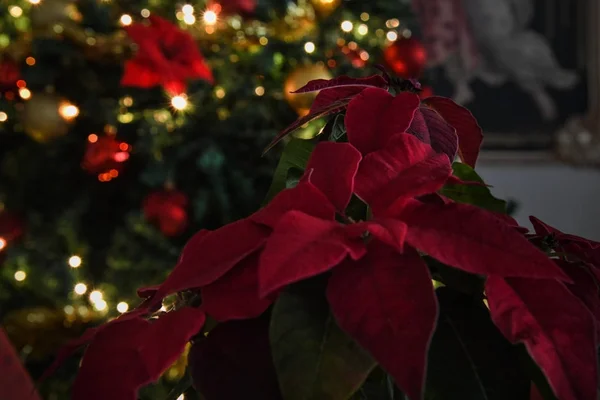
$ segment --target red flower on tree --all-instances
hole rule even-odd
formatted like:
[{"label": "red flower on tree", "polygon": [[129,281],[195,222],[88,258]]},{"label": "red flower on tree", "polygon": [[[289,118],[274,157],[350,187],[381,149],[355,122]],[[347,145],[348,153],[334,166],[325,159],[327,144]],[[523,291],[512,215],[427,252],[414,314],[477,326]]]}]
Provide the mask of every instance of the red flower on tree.
[{"label": "red flower on tree", "polygon": [[138,23],[125,27],[125,30],[138,47],[136,55],[126,62],[123,76],[121,80],[121,85],[134,87],[147,88],[162,85],[169,93],[174,95],[183,93],[186,88],[186,81],[200,79],[213,83],[214,79],[212,73],[198,49],[191,35],[164,19],[153,15],[149,17],[150,25]]},{"label": "red flower on tree", "polygon": [[[200,231],[188,242],[175,269],[161,285],[139,291],[146,301],[137,309],[84,336],[76,345],[90,341],[76,384],[76,399],[105,398],[134,399],[138,388],[159,376],[179,354],[183,343],[202,327],[205,314],[224,324],[232,320],[247,320],[209,332],[207,343],[217,343],[221,349],[227,349],[226,341],[248,357],[259,357],[256,351],[243,344],[244,328],[254,342],[264,345],[269,325],[270,346],[279,385],[272,384],[272,374],[260,375],[251,360],[235,360],[237,369],[241,364],[273,398],[316,398],[348,399],[364,382],[377,361],[410,400],[423,399],[431,345],[440,334],[440,325],[456,317],[442,300],[451,298],[456,279],[449,278],[445,297],[438,294],[432,284],[433,272],[446,271],[476,282],[477,290],[466,295],[485,320],[462,320],[451,328],[454,336],[466,330],[471,339],[485,323],[500,348],[512,350],[511,343],[523,343],[559,399],[578,400],[595,398],[597,388],[597,345],[600,311],[598,289],[587,278],[595,260],[590,254],[599,244],[561,233],[536,220],[537,237],[551,234],[563,248],[578,251],[582,259],[576,261],[540,250],[533,237],[524,235],[512,218],[466,203],[495,200],[481,182],[463,182],[451,162],[457,153],[463,160],[462,169],[471,172],[478,155],[482,132],[470,113],[446,98],[431,97],[422,103],[414,92],[402,90],[394,97],[383,88],[389,83],[401,89],[406,87],[380,77],[357,79],[342,77],[329,81],[321,80],[306,85],[312,90],[321,90],[309,118],[345,110],[344,127],[346,142],[320,141],[303,164],[304,172],[296,186],[280,191],[267,205],[249,217],[212,231]],[[519,384],[497,381],[497,377],[518,369],[512,364],[492,372],[494,358],[465,354],[478,398],[497,397],[500,389],[511,399]],[[150,320],[166,296],[184,292],[189,300],[175,310]],[[481,342],[466,342],[461,336],[439,341],[460,354],[482,346]],[[196,382],[211,382],[212,369],[203,367],[209,361],[194,359]],[[131,374],[124,380],[116,377],[115,365],[126,365]],[[432,386],[447,378],[434,369],[430,377]],[[195,357],[217,357],[200,344]],[[208,400],[218,399],[221,394],[212,384]],[[299,285],[320,282],[300,295]],[[256,360],[270,370],[270,357]],[[489,302],[489,314],[482,305],[484,297]],[[170,346],[154,345],[159,337]],[[222,384],[235,385],[233,377]],[[455,398],[472,398],[457,392]],[[533,377],[524,377],[527,386]]]}]

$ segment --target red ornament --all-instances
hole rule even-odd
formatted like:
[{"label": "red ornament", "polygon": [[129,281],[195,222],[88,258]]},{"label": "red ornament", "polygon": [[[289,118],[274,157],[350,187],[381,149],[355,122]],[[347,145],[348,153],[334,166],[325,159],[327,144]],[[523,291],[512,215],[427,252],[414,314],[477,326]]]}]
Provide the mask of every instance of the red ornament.
[{"label": "red ornament", "polygon": [[0,91],[4,91],[11,90],[16,88],[16,83],[21,77],[19,68],[15,62],[9,59],[0,62]]},{"label": "red ornament", "polygon": [[157,16],[149,16],[150,26],[138,22],[125,28],[126,32],[137,45],[138,50],[134,58],[126,62],[121,84],[123,86],[146,88],[162,85],[170,94],[177,95],[183,93],[186,87],[186,81],[190,79],[202,79],[212,83],[213,76],[191,35],[164,19]]},{"label": "red ornament", "polygon": [[90,173],[97,174],[101,181],[108,181],[117,177],[122,170],[131,150],[131,146],[124,142],[120,142],[112,136],[99,136],[95,134],[88,135],[88,143],[81,166]]},{"label": "red ornament", "polygon": [[400,38],[384,49],[384,57],[385,61],[395,74],[405,79],[412,78],[419,78],[425,67],[427,59],[427,54],[425,48],[421,42],[416,39],[412,38]]},{"label": "red ornament", "polygon": [[188,216],[187,212],[188,198],[184,193],[174,190],[165,190],[150,193],[144,201],[143,208],[144,214],[147,220],[156,224],[163,234],[170,237],[179,235],[184,231],[188,223]]}]

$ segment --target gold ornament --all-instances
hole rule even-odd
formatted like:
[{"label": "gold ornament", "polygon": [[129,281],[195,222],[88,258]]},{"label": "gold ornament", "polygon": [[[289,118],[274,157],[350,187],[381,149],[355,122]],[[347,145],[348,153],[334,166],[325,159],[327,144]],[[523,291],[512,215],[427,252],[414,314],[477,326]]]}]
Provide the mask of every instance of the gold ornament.
[{"label": "gold ornament", "polygon": [[341,2],[341,0],[311,0],[311,3],[319,17],[322,18],[327,18],[337,9]]},{"label": "gold ornament", "polygon": [[50,1],[43,1],[31,9],[30,15],[31,25],[34,31],[46,30],[55,28],[55,25],[60,25],[70,21],[77,22],[81,21],[81,15],[77,9],[74,1],[68,0],[52,0]]},{"label": "gold ornament", "polygon": [[40,93],[34,93],[29,100],[25,102],[21,117],[21,121],[25,133],[38,142],[43,143],[47,142],[55,138],[65,135],[68,131],[70,123],[77,117],[78,110],[75,106],[64,100],[52,94]]},{"label": "gold ornament", "polygon": [[17,351],[26,353],[29,360],[42,360],[55,354],[57,350],[69,341],[80,336],[82,332],[101,317],[84,306],[77,308],[66,306],[67,311],[42,307],[22,309],[8,313],[2,321],[2,325]]},{"label": "gold ornament", "polygon": [[317,92],[298,94],[290,93],[297,90],[312,80],[321,79],[331,79],[333,74],[321,63],[311,65],[301,66],[292,71],[286,78],[284,82],[284,96],[288,104],[301,116],[303,116],[307,114],[317,94]]}]

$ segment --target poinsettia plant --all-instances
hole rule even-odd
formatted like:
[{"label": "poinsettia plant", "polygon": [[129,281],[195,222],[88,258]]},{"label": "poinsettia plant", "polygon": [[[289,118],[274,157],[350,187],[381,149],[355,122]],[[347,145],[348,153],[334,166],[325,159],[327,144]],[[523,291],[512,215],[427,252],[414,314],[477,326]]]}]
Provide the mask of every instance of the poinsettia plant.
[{"label": "poinsettia plant", "polygon": [[[288,139],[263,208],[250,216],[213,231],[199,231],[186,245],[177,266],[162,284],[138,291],[144,302],[134,310],[88,332],[62,351],[57,364],[79,346],[88,344],[73,389],[73,399],[136,400],[138,389],[158,379],[192,341],[188,359],[190,383],[205,399],[326,400],[365,399],[534,399],[589,400],[598,398],[597,351],[600,310],[600,243],[565,234],[533,218],[534,234],[506,214],[506,203],[494,197],[474,170],[483,134],[470,112],[448,99],[434,96],[420,101],[418,82],[393,79],[385,74],[360,79],[345,77],[310,82],[298,92],[319,91],[310,113],[282,132],[275,143],[306,122],[326,115],[330,119],[319,136],[311,140]],[[163,299],[174,296],[177,300],[164,312]]]}]

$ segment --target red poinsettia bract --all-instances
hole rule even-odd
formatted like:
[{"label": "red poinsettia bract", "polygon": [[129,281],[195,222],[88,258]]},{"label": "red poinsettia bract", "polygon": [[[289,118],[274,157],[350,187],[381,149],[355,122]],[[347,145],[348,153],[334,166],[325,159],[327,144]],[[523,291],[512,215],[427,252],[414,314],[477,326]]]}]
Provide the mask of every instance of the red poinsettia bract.
[{"label": "red poinsettia bract", "polygon": [[[365,82],[381,84],[376,77],[358,81],[342,77],[336,81],[348,84],[338,89],[325,88],[321,93],[345,91],[341,107],[346,109],[345,122],[348,142],[319,142],[315,147],[298,184],[277,194],[267,205],[250,216],[213,231],[199,231],[187,244],[176,267],[162,285],[140,291],[146,299],[129,320],[113,323],[97,332],[84,356],[81,377],[94,390],[108,398],[121,391],[129,396],[142,384],[156,378],[165,365],[202,324],[204,313],[220,322],[260,317],[289,285],[327,273],[326,297],[337,324],[384,368],[410,400],[423,398],[429,346],[437,323],[438,306],[428,267],[422,252],[448,266],[487,278],[486,293],[493,321],[510,342],[523,342],[561,400],[590,399],[596,386],[596,322],[589,310],[598,311],[597,299],[588,287],[578,286],[579,277],[537,247],[517,228],[513,220],[468,204],[455,202],[438,193],[447,184],[465,184],[453,175],[451,163],[458,141],[458,152],[466,163],[474,164],[478,153],[477,137],[464,140],[458,131],[478,133],[473,117],[449,101],[434,99],[431,106],[424,106],[415,94],[403,92],[395,96],[378,87],[365,87]],[[169,294],[186,291],[199,292],[202,302],[199,309],[189,308],[176,311],[198,314],[186,325],[170,312],[153,322],[142,320],[138,315],[151,314]],[[132,376],[116,386],[107,381],[89,382],[89,371],[127,361]],[[182,330],[181,334],[165,333],[164,340],[173,342],[166,350],[151,346],[167,318],[173,318],[173,331]],[[358,219],[348,214],[349,205],[354,195],[371,209]],[[331,81],[317,81],[311,87],[324,89]],[[99,360],[99,350],[104,351],[105,359]]]},{"label": "red poinsettia bract", "polygon": [[135,87],[148,88],[160,85],[171,94],[176,95],[184,92],[187,80],[200,79],[213,83],[213,76],[191,35],[164,19],[153,15],[148,18],[150,24],[136,23],[125,27],[126,32],[137,45],[138,49],[134,58],[126,62],[123,76],[121,80],[121,85]]}]

